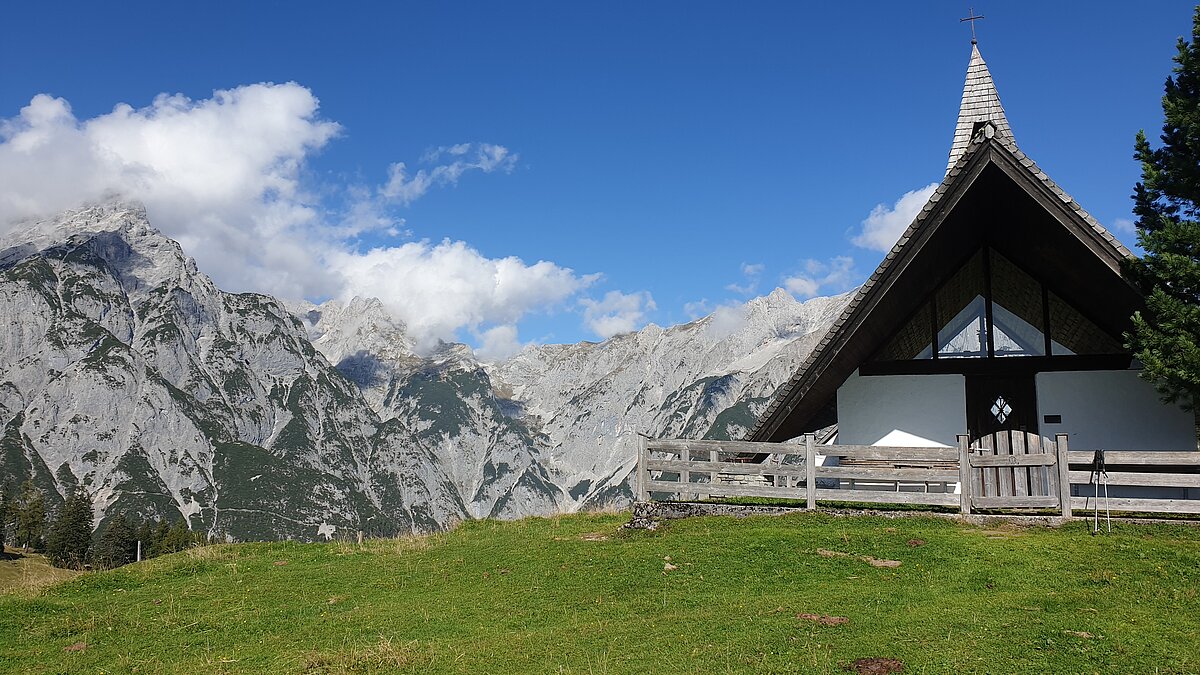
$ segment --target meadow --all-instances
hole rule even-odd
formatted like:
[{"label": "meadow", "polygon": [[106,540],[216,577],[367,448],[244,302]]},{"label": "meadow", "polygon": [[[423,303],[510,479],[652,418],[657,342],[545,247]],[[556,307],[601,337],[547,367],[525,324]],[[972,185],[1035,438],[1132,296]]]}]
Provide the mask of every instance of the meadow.
[{"label": "meadow", "polygon": [[801,513],[782,517],[700,518],[669,522],[656,531],[622,531],[626,514],[578,515],[510,522],[470,521],[449,532],[422,537],[314,544],[262,543],[213,545],[38,587],[12,587],[0,591],[0,671],[28,673],[346,673],[399,672],[484,673],[568,673],[887,672],[901,664],[906,672],[1200,672],[1200,613],[1196,612],[1200,564],[1200,529],[1186,524],[1117,524],[1113,535],[1092,536],[1083,521],[1052,528],[978,527],[932,516],[878,517]]}]

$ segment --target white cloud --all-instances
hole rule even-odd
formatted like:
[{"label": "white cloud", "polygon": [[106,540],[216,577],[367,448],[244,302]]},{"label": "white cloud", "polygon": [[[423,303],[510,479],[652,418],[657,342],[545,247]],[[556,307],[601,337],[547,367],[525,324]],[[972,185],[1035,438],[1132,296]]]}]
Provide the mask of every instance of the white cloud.
[{"label": "white cloud", "polygon": [[423,195],[434,185],[455,185],[466,171],[478,170],[488,174],[499,169],[510,173],[515,166],[519,156],[503,146],[485,143],[481,144],[460,144],[431,151],[423,157],[423,161],[431,163],[438,161],[444,154],[456,158],[452,162],[418,170],[415,174],[410,175],[404,162],[393,163],[389,168],[388,180],[379,193],[387,200],[406,206]]},{"label": "white cloud", "polygon": [[862,222],[862,231],[851,240],[853,244],[860,247],[884,252],[888,252],[920,212],[937,187],[938,183],[932,183],[926,186],[905,193],[890,207],[884,204],[877,204]]},{"label": "white cloud", "polygon": [[756,264],[742,263],[740,268],[744,279],[744,283],[731,283],[726,285],[725,289],[746,296],[751,296],[755,294],[757,290],[760,277],[765,268],[765,264]]},{"label": "white cloud", "polygon": [[140,110],[121,103],[110,112],[82,122],[74,117],[67,101],[39,93],[16,117],[0,122],[0,222],[58,212],[115,192],[144,201],[156,225],[183,244],[208,273],[232,290],[265,290],[297,297],[325,291],[332,280],[320,270],[312,249],[295,234],[312,226],[319,216],[299,183],[303,161],[339,133],[340,126],[317,116],[318,102],[309,90],[294,83],[251,85],[214,92],[213,98],[195,101],[180,95],[162,95]]},{"label": "white cloud", "polygon": [[854,260],[845,256],[837,256],[826,262],[809,259],[804,261],[802,271],[792,276],[785,278],[783,282],[784,288],[795,296],[802,298],[809,298],[817,295],[821,292],[839,292],[849,289],[854,283]]},{"label": "white cloud", "polygon": [[644,325],[646,312],[656,310],[656,305],[649,292],[643,291],[628,294],[616,290],[608,292],[600,301],[589,298],[580,299],[579,303],[584,309],[584,324],[602,339],[606,339],[614,335],[633,331]]},{"label": "white cloud", "polygon": [[[488,259],[464,242],[413,242],[359,253],[353,239],[366,231],[408,238],[406,222],[392,213],[438,186],[454,186],[465,172],[512,171],[518,156],[502,145],[465,142],[428,151],[414,174],[400,161],[390,167],[386,181],[376,186],[306,185],[305,162],[341,132],[338,123],[320,118],[318,98],[298,83],[248,85],[214,92],[210,99],[195,100],[179,95],[161,95],[143,109],[120,103],[111,112],[84,121],[76,118],[66,100],[38,94],[16,117],[0,121],[0,227],[16,219],[52,214],[116,193],[144,202],[154,225],[178,242],[223,289],[262,291],[290,299],[365,296],[378,296],[409,329],[424,349],[468,331],[482,342],[481,349],[497,354],[516,345],[516,324],[523,316],[562,302],[597,280],[547,262],[527,264],[514,257]],[[339,213],[321,202],[332,194],[349,205]]]},{"label": "white cloud", "polygon": [[725,338],[744,327],[748,319],[747,305],[730,303],[719,306],[712,312],[711,317],[707,330],[710,340],[720,340]]},{"label": "white cloud", "polygon": [[543,261],[528,265],[515,257],[488,259],[463,242],[445,240],[440,243],[411,242],[395,247],[373,249],[365,253],[338,251],[328,256],[329,268],[343,279],[343,297],[355,295],[379,298],[397,318],[405,322],[408,332],[417,342],[419,349],[430,349],[440,340],[450,340],[462,328],[478,331],[487,325],[512,325],[528,313],[556,305],[594,282],[595,276],[578,276],[571,270]]},{"label": "white cloud", "polygon": [[518,339],[518,331],[516,325],[507,324],[498,325],[484,331],[478,335],[479,345],[475,350],[477,357],[486,362],[493,362],[502,360],[514,355],[524,347]]}]

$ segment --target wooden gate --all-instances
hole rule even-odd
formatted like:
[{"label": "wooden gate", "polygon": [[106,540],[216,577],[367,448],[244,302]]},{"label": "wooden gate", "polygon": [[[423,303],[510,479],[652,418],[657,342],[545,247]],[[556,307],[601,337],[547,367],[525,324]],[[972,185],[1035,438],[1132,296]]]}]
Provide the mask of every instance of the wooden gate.
[{"label": "wooden gate", "polygon": [[959,441],[967,462],[960,469],[964,507],[979,509],[1033,508],[1063,510],[1065,493],[1069,501],[1069,483],[1065,435],[1059,435],[1055,440],[1018,430],[1002,430],[979,438],[967,445],[969,437],[960,435]]}]

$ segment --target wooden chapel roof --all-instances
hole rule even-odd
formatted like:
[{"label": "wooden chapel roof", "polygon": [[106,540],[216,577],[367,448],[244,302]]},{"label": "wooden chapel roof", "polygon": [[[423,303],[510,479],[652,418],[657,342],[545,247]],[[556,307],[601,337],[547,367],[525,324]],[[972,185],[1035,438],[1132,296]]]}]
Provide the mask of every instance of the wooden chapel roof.
[{"label": "wooden chapel roof", "polygon": [[[919,272],[948,251],[958,251],[988,233],[971,232],[971,218],[955,215],[956,209],[977,215],[1020,202],[1024,204],[1021,216],[1038,222],[1023,225],[1024,253],[1034,264],[1056,266],[1056,280],[1086,302],[1093,302],[1093,315],[1110,317],[1107,329],[1119,335],[1122,318],[1127,319],[1141,298],[1122,276],[1121,263],[1133,254],[1017,147],[991,80],[974,44],[949,171],[927,203],[796,373],[780,388],[746,441],[781,441],[829,424],[836,419],[836,390],[914,308],[896,300],[908,294],[931,292],[930,284],[922,284]],[[958,149],[959,136],[966,127],[972,130],[965,147]],[[913,274],[903,274],[920,258]],[[1047,226],[1047,217],[1060,227]],[[991,201],[980,201],[983,193]]]}]

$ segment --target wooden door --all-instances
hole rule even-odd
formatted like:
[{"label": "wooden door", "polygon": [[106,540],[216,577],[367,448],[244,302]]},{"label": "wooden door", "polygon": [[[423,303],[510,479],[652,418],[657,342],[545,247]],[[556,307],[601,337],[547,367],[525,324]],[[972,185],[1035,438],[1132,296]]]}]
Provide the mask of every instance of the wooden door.
[{"label": "wooden door", "polygon": [[974,441],[968,455],[970,482],[969,491],[972,508],[1061,508],[1057,464],[1057,446],[1053,440],[1021,431],[1003,430]]},{"label": "wooden door", "polygon": [[1036,389],[1033,373],[1021,374],[966,375],[966,408],[968,431],[972,442],[995,434],[1001,431],[1020,431],[1030,434],[1036,434],[1038,429]]}]

